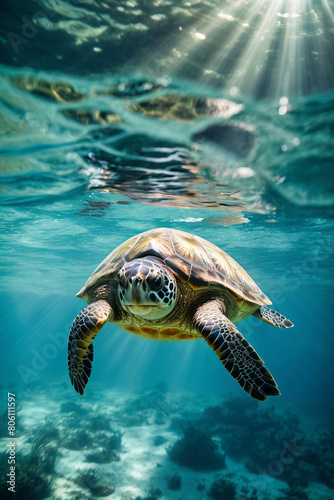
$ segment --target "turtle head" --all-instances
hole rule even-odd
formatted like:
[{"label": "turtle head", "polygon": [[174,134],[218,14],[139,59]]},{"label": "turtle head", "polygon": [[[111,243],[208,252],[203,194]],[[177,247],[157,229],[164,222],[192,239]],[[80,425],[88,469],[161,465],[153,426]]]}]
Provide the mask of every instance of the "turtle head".
[{"label": "turtle head", "polygon": [[132,314],[145,317],[150,320],[162,318],[171,312],[175,305],[177,296],[177,285],[176,280],[173,274],[169,269],[160,259],[148,256],[143,258],[135,259],[125,264],[118,273],[119,286],[118,287],[118,296],[121,304],[126,311]]}]

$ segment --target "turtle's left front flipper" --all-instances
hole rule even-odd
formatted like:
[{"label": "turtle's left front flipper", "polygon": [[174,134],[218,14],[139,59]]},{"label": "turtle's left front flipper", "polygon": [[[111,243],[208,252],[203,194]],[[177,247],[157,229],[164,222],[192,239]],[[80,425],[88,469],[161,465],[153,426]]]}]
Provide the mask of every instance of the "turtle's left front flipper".
[{"label": "turtle's left front flipper", "polygon": [[198,308],[195,314],[195,326],[200,333],[209,345],[216,353],[226,368],[246,392],[254,398],[263,401],[269,396],[279,395],[280,393],[273,377],[264,365],[262,360],[253,348],[240,333],[235,326],[223,313],[223,305],[221,299],[214,299],[204,304]]},{"label": "turtle's left front flipper", "polygon": [[92,343],[96,335],[113,313],[111,306],[105,300],[100,300],[90,304],[78,314],[73,323],[70,330],[68,345],[68,363],[69,373],[72,384],[77,392],[82,395],[83,394],[91,372],[93,357],[93,347]]}]

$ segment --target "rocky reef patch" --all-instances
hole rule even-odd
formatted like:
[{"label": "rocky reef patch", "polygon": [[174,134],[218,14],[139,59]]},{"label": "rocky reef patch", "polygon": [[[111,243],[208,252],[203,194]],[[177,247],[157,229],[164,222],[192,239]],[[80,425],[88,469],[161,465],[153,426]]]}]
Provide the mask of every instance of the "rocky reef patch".
[{"label": "rocky reef patch", "polygon": [[[260,405],[247,398],[228,397],[219,401],[202,398],[200,407],[195,395],[171,393],[160,387],[147,389],[135,395],[106,391],[97,397],[75,400],[70,392],[56,387],[49,391],[39,388],[33,395],[28,392],[21,404],[19,418],[20,433],[17,442],[17,486],[15,498],[19,500],[95,500],[99,498],[129,500],[185,500],[189,499],[260,500],[317,500],[334,498],[334,433],[331,424],[318,426],[303,422],[295,413],[276,409],[274,405]],[[1,473],[0,495],[4,500],[11,497],[6,486],[7,438],[0,439]]]}]

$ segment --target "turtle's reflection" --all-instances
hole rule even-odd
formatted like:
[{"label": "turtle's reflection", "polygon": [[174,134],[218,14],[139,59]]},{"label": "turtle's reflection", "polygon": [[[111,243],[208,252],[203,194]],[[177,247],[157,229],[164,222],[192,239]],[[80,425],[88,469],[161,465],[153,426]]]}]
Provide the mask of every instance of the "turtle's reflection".
[{"label": "turtle's reflection", "polygon": [[[42,99],[58,103],[55,107],[74,135],[79,131],[81,137],[92,145],[81,150],[88,168],[82,170],[89,178],[88,189],[98,189],[119,194],[142,203],[164,206],[191,208],[209,208],[235,212],[248,211],[264,213],[269,211],[261,196],[261,180],[246,162],[256,149],[257,138],[253,127],[238,118],[245,110],[245,105],[225,98],[183,94],[173,83],[162,83],[141,79],[128,79],[120,82],[112,81],[105,85],[77,89],[75,85],[60,81],[54,82],[30,76],[13,78],[15,85]],[[88,202],[77,214],[98,217],[104,216],[106,207],[91,206]],[[242,217],[220,221],[225,224],[245,222]],[[180,131],[180,135],[175,135],[174,124]],[[155,134],[159,127],[159,139]],[[185,129],[177,122],[183,122]]]},{"label": "turtle's reflection", "polygon": [[[95,174],[91,177],[88,189],[99,189],[124,195],[133,200],[138,200],[143,203],[166,206],[220,208],[225,210],[240,211],[243,205],[242,199],[238,199],[237,193],[228,191],[224,185],[210,180],[210,174],[205,167],[192,161],[186,149],[165,144],[164,146],[157,144],[150,147],[145,146],[146,138],[143,136],[133,139],[137,146],[133,151],[127,151],[128,155],[118,156],[101,150],[95,153],[89,153],[86,159],[91,165],[98,167]],[[122,152],[122,148],[118,143],[118,147]]]}]

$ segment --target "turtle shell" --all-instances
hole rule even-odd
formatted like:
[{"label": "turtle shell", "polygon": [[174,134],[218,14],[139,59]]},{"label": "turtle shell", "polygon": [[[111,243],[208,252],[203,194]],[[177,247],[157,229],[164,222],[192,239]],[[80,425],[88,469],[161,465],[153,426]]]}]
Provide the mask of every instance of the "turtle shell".
[{"label": "turtle shell", "polygon": [[106,257],[89,278],[77,296],[83,298],[87,298],[90,289],[100,282],[104,282],[120,270],[124,263],[134,259],[150,255],[160,258],[180,280],[189,284],[192,288],[197,290],[202,288],[213,287],[228,290],[235,299],[241,299],[260,305],[268,305],[272,303],[239,264],[226,253],[216,246],[200,237],[178,230],[162,228],[147,231],[133,237],[124,242]]}]

